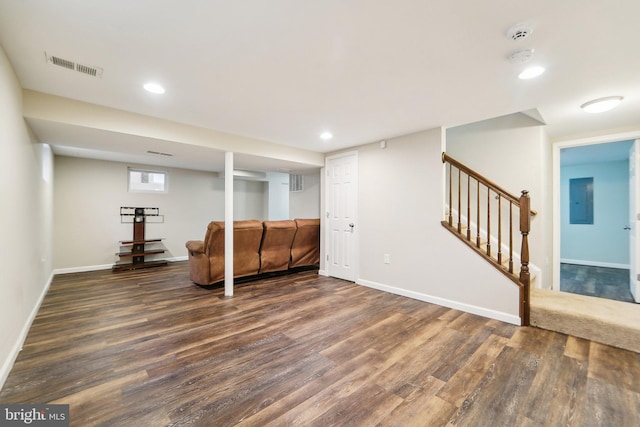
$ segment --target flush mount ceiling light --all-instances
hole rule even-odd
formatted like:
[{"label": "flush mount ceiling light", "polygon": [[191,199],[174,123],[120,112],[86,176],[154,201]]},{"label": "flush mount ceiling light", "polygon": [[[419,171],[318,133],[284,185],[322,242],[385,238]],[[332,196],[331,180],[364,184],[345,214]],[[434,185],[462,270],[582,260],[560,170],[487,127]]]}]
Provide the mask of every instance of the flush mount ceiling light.
[{"label": "flush mount ceiling light", "polygon": [[527,68],[518,75],[519,78],[524,80],[529,79],[531,79],[539,76],[545,72],[545,68],[540,66],[533,66],[528,68]]},{"label": "flush mount ceiling light", "polygon": [[143,85],[144,89],[148,91],[149,92],[157,94],[164,94],[165,92],[165,88],[160,85],[156,83],[150,82]]},{"label": "flush mount ceiling light", "polygon": [[333,138],[333,135],[329,132],[326,131],[321,134],[320,133],[320,137],[323,141],[327,141]]},{"label": "flush mount ceiling light", "polygon": [[588,102],[581,105],[581,108],[585,111],[591,113],[599,113],[607,111],[612,109],[616,107],[623,100],[623,96],[611,96],[593,100]]}]

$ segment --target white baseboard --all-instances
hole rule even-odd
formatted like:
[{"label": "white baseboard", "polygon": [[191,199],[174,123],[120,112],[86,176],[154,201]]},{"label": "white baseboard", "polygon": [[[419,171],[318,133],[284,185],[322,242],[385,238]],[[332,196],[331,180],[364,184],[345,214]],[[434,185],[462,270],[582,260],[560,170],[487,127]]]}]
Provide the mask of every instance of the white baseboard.
[{"label": "white baseboard", "polygon": [[[85,266],[55,269],[53,273],[54,275],[61,274],[66,274],[73,273],[94,271],[110,269],[113,267],[113,264],[102,264],[104,265],[99,265]],[[169,262],[186,261],[188,260],[188,256],[178,256],[180,257],[165,258],[163,259]]]},{"label": "white baseboard", "polygon": [[325,270],[320,269],[318,272],[319,275],[329,277],[329,275],[327,271]]},{"label": "white baseboard", "polygon": [[53,275],[64,274],[93,271],[101,270],[110,269],[112,268],[113,264],[105,264],[101,265],[85,266],[65,268],[56,269],[53,271]]},{"label": "white baseboard", "polygon": [[561,263],[581,265],[588,266],[600,267],[622,269],[630,269],[630,264],[613,263],[594,261],[580,260],[560,258]]},{"label": "white baseboard", "polygon": [[356,283],[364,286],[383,291],[442,306],[485,317],[520,326],[521,322],[519,316],[467,304],[442,298],[416,292],[390,286],[362,279],[358,279]]},{"label": "white baseboard", "polygon": [[33,308],[18,337],[9,355],[0,369],[0,389],[2,389],[17,358],[22,349],[30,328],[49,289],[55,274],[52,271],[41,293],[37,302]]}]

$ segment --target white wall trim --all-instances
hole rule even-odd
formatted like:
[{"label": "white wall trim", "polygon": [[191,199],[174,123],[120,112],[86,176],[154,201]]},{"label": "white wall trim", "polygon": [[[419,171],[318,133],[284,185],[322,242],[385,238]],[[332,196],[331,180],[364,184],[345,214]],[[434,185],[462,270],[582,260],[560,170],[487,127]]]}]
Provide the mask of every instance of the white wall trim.
[{"label": "white wall trim", "polygon": [[629,140],[630,139],[637,139],[640,134],[640,128],[622,132],[615,132],[610,134],[598,135],[572,139],[552,140],[553,144],[561,148],[565,148],[572,147],[595,144],[612,142]]},{"label": "white wall trim", "polygon": [[318,274],[322,276],[329,277],[329,275],[327,271],[322,269],[319,269]]},{"label": "white wall trim", "polygon": [[[103,265],[82,266],[56,269],[53,271],[53,275],[74,273],[83,272],[96,271],[110,269],[113,267],[113,264],[101,264]],[[181,256],[175,257],[162,259],[169,262],[186,261],[188,260],[188,256]]]},{"label": "white wall trim", "polygon": [[22,349],[30,328],[49,289],[55,274],[52,271],[39,297],[21,331],[11,351],[0,369],[0,389],[3,387],[16,360],[19,354]]},{"label": "white wall trim", "polygon": [[570,259],[560,258],[560,263],[572,264],[579,265],[589,266],[610,268],[621,269],[629,269],[630,265],[628,264],[612,263],[596,261]]},{"label": "white wall trim", "polygon": [[113,264],[104,264],[102,265],[84,266],[64,268],[56,269],[53,271],[54,275],[63,274],[94,271],[103,270],[112,268]]},{"label": "white wall trim", "polygon": [[395,287],[375,282],[362,279],[358,279],[356,283],[368,287],[382,291],[442,306],[485,317],[520,326],[521,322],[520,317],[514,315],[485,308],[442,298]]}]

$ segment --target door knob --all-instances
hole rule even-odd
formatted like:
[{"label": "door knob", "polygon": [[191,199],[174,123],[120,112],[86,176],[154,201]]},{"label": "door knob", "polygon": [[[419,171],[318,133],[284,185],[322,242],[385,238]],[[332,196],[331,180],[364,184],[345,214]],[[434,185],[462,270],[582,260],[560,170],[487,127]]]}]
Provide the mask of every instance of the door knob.
[{"label": "door knob", "polygon": [[631,227],[628,225],[623,228],[625,230],[631,230]]}]

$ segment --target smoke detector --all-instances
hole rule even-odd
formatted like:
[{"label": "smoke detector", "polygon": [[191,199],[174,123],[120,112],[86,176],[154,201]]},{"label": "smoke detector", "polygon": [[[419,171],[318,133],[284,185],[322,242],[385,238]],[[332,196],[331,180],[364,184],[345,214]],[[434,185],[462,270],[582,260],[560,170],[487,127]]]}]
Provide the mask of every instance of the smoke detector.
[{"label": "smoke detector", "polygon": [[525,49],[521,50],[518,50],[511,53],[508,57],[509,63],[515,64],[524,63],[530,61],[533,57],[534,49]]},{"label": "smoke detector", "polygon": [[532,34],[533,30],[528,24],[523,23],[519,23],[514,25],[507,30],[507,37],[515,41],[526,38]]},{"label": "smoke detector", "polygon": [[91,76],[101,78],[103,73],[103,69],[102,68],[79,63],[71,60],[59,57],[60,56],[50,55],[45,52],[45,59],[49,64],[64,68]]}]

